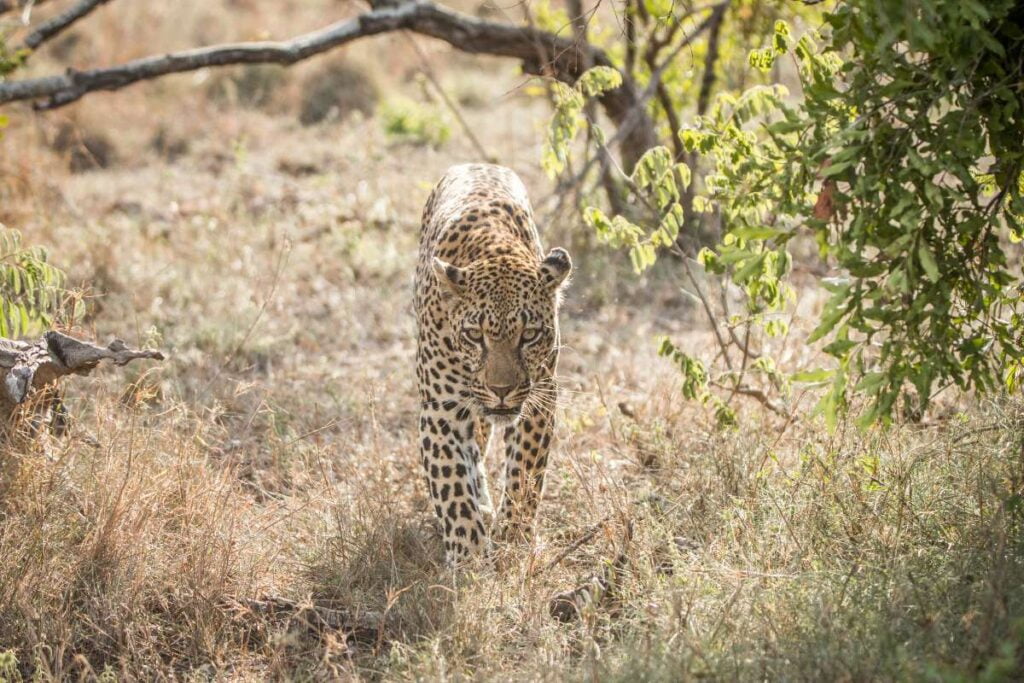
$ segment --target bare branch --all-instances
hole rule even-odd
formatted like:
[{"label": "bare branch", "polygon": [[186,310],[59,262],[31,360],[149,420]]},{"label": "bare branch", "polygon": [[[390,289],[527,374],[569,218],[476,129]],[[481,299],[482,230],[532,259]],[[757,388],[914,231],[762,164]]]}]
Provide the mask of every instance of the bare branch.
[{"label": "bare branch", "polygon": [[718,319],[714,313],[708,300],[691,269],[687,257],[684,253],[679,253],[686,274],[693,285],[697,296],[701,302],[705,311],[708,321],[711,326],[720,350],[728,369],[732,371],[732,362],[728,351],[728,347],[719,329]]},{"label": "bare branch", "polygon": [[[24,8],[29,4],[28,0],[0,0],[0,16],[14,10],[20,10]],[[32,3],[35,7],[49,0],[36,0]]]},{"label": "bare branch", "polygon": [[[233,64],[275,63],[289,65],[361,38],[404,29],[441,40],[464,52],[521,59],[525,73],[549,74],[565,82],[574,82],[584,70],[584,64],[613,66],[605,51],[538,29],[482,20],[421,0],[414,0],[396,6],[382,7],[284,42],[255,42],[227,44],[143,58],[112,67],[79,71],[70,69],[65,74],[0,83],[0,104],[33,99],[37,110],[53,109],[76,101],[88,93],[100,90],[117,90],[140,81],[203,68]],[[600,97],[608,117],[621,128],[628,122],[620,138],[624,164],[628,169],[656,140],[652,126],[634,84],[628,75],[624,75],[624,85]]]},{"label": "bare branch", "polygon": [[452,114],[482,160],[496,163],[496,157],[488,153],[470,125],[466,120],[461,110],[448,94],[436,74],[427,54],[412,35],[407,32],[402,32],[416,52],[420,60],[421,66],[421,72],[429,80],[435,91]]},{"label": "bare branch", "polygon": [[82,0],[74,6],[43,23],[29,34],[24,41],[26,47],[34,49],[62,32],[76,22],[89,14],[100,6],[109,2],[111,0]]}]

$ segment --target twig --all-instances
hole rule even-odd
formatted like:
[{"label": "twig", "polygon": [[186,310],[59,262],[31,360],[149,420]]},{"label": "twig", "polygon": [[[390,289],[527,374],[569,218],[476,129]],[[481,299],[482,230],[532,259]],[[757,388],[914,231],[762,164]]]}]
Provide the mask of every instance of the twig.
[{"label": "twig", "polygon": [[789,418],[790,414],[776,402],[770,399],[762,390],[743,385],[726,386],[716,381],[709,381],[710,385],[722,390],[749,397],[756,400],[769,410],[784,418]]},{"label": "twig", "polygon": [[683,255],[682,260],[684,270],[694,287],[697,295],[703,306],[710,325],[712,328],[728,369],[732,371],[732,364],[725,341],[720,332],[717,320],[704,293],[698,283],[689,265],[687,256]]},{"label": "twig", "polygon": [[24,43],[27,48],[34,49],[62,32],[73,24],[86,16],[102,5],[106,4],[111,0],[82,0],[72,7],[41,24],[26,37]]},{"label": "twig", "polygon": [[537,577],[559,564],[570,555],[591,540],[600,532],[611,518],[606,516],[591,526],[576,540],[545,565],[533,572],[532,577]]},{"label": "twig", "polygon": [[291,245],[286,243],[279,256],[270,290],[264,299],[257,313],[244,334],[232,351],[227,357],[228,360],[235,358],[240,352],[249,339],[262,318],[270,302],[274,297],[278,287],[291,250]]},{"label": "twig", "polygon": [[[657,98],[668,120],[671,136],[674,158],[679,160],[685,151],[678,134],[681,126],[678,115],[672,102],[664,83],[659,82],[656,91]],[[676,33],[682,24],[683,17],[675,19],[666,31],[664,37],[659,37],[655,30],[644,55],[644,59],[650,71],[654,73],[661,50],[673,40]]]}]

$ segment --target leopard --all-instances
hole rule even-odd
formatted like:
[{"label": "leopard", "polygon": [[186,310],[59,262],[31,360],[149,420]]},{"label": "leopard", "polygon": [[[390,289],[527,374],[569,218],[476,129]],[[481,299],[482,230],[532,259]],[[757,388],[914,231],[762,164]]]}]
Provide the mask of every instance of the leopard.
[{"label": "leopard", "polygon": [[[561,343],[558,316],[573,267],[569,253],[559,246],[544,253],[525,185],[512,169],[494,164],[470,163],[450,167],[430,193],[423,211],[414,286],[414,305],[417,333],[416,366],[419,406],[419,453],[433,510],[441,524],[446,565],[454,567],[477,558],[491,556],[495,545],[531,539],[553,439],[558,392],[556,370]],[[501,501],[496,509],[491,500],[483,458],[499,432],[505,446]]]}]

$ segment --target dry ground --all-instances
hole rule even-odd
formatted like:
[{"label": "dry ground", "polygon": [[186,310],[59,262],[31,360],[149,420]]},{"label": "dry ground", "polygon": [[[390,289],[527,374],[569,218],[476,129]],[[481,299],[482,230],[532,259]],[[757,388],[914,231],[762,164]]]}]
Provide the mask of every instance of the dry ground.
[{"label": "dry ground", "polygon": [[[0,220],[52,249],[53,258],[88,295],[89,312],[78,331],[163,347],[170,360],[75,382],[68,395],[76,421],[69,437],[6,453],[0,459],[0,653],[0,678],[308,678],[431,679],[719,679],[846,680],[1015,676],[1022,625],[1021,487],[1024,480],[1019,403],[1004,401],[975,405],[940,422],[864,434],[844,425],[834,434],[806,415],[814,399],[805,396],[792,423],[745,408],[740,429],[724,431],[681,397],[675,373],[654,353],[660,333],[706,354],[712,350],[668,263],[642,282],[630,275],[619,257],[596,247],[568,217],[543,227],[548,243],[571,247],[579,269],[564,312],[563,407],[536,543],[504,553],[498,566],[455,575],[445,570],[415,457],[410,288],[420,205],[446,166],[478,156],[458,129],[441,149],[392,142],[375,118],[354,117],[303,128],[297,120],[302,80],[339,55],[285,75],[270,104],[245,108],[211,95],[210,74],[180,77],[86,100],[74,108],[38,117],[17,109],[0,147]],[[74,60],[103,63],[155,50],[229,38],[288,35],[348,12],[340,2],[113,3],[95,16],[96,34],[68,48]],[[490,153],[522,174],[537,201],[552,191],[536,164],[547,110],[509,63],[465,58],[428,44],[434,62]],[[383,97],[420,95],[407,73],[418,63],[402,36],[354,46],[340,57],[374,76]],[[551,619],[547,601],[623,554],[613,595],[569,625]],[[113,152],[106,168],[71,174],[69,151],[51,148],[65,126],[78,137],[105,132]],[[332,607],[355,632],[317,625],[317,614],[258,608],[267,596]]]}]

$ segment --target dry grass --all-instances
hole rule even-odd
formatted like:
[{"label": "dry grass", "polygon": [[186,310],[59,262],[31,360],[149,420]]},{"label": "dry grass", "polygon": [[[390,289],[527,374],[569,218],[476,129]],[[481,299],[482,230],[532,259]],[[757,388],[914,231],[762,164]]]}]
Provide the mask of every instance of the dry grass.
[{"label": "dry grass", "polygon": [[[676,288],[670,265],[637,282],[616,256],[595,248],[571,220],[543,226],[549,242],[572,246],[579,270],[565,311],[562,417],[535,545],[507,550],[497,564],[454,575],[442,568],[440,544],[415,459],[410,287],[420,205],[445,166],[476,156],[459,133],[441,149],[391,144],[376,119],[356,117],[303,128],[296,96],[314,64],[286,73],[272,107],[232,108],[211,94],[201,73],[88,99],[73,109],[38,118],[19,110],[0,145],[0,219],[53,249],[54,258],[91,296],[86,331],[158,344],[172,355],[160,367],[113,372],[71,385],[72,435],[0,455],[0,646],[19,662],[1,677],[165,679],[367,678],[372,679],[782,679],[819,680],[1012,678],[1019,669],[1022,607],[1022,404],[1003,400],[950,411],[948,420],[864,434],[844,425],[834,435],[804,415],[792,424],[746,409],[739,430],[725,431],[679,396],[677,379],[654,351],[658,333],[711,352],[696,312]],[[199,41],[296,33],[341,13],[333,2],[267,4],[233,3],[113,3],[96,14],[99,33],[76,46],[93,64]],[[523,175],[537,201],[551,192],[537,165],[545,104],[509,89],[521,81],[507,62],[457,59],[433,45],[433,59],[490,151]],[[609,599],[566,625],[548,616],[548,600],[621,554],[628,560]],[[403,39],[360,44],[351,54],[383,87],[418,98],[406,76],[417,61]],[[118,151],[111,167],[72,175],[53,135],[66,123],[108,133]],[[343,630],[309,628],[303,616],[260,612],[250,601],[268,596],[327,606],[381,627],[348,639]],[[151,40],[132,39],[130,26],[157,26]]]}]

